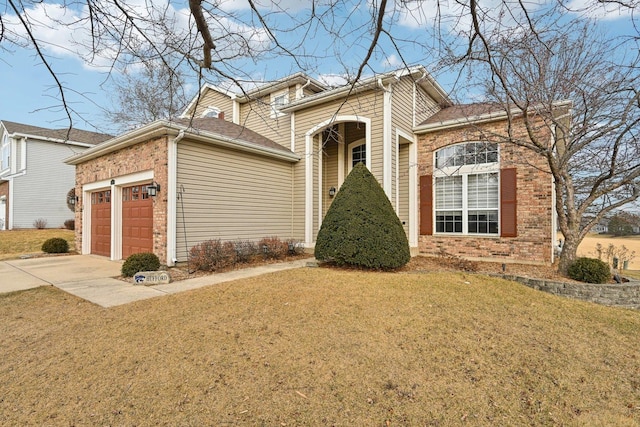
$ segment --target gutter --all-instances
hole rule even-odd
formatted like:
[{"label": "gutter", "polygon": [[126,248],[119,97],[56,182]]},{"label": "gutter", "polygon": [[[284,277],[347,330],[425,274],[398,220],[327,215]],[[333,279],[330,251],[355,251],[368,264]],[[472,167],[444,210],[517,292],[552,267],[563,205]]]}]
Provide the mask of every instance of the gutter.
[{"label": "gutter", "polygon": [[69,140],[40,136],[23,133],[15,132],[7,135],[11,138],[23,138],[32,139],[49,142],[59,143],[78,146],[83,147],[87,147],[87,148],[96,146],[98,144],[92,144]]},{"label": "gutter", "polygon": [[291,162],[296,162],[300,160],[300,157],[293,153],[268,147],[263,147],[252,143],[205,131],[193,132],[189,132],[187,127],[177,125],[171,122],[162,120],[151,123],[127,134],[122,135],[77,155],[75,155],[65,160],[65,164],[76,165],[123,148],[128,147],[157,136],[163,136],[171,134],[177,135],[182,131],[186,137],[197,141],[231,148],[262,155],[266,155]]}]

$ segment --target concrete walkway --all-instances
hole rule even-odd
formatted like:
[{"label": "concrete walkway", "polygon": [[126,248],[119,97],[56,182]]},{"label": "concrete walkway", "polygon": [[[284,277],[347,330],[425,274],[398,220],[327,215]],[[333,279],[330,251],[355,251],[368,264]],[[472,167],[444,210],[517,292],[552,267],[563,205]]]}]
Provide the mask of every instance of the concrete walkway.
[{"label": "concrete walkway", "polygon": [[304,259],[237,270],[152,286],[135,285],[113,278],[120,275],[122,262],[109,260],[103,257],[87,255],[64,256],[0,261],[0,293],[29,289],[40,286],[52,285],[64,291],[104,307],[111,307],[132,302],[185,291],[216,284],[260,275],[272,272],[304,267],[312,259]]}]

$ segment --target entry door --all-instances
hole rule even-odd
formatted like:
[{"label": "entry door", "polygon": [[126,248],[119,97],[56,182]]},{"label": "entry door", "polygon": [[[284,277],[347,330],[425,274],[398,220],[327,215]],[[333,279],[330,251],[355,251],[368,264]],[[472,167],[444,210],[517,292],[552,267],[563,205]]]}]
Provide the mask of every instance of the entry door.
[{"label": "entry door", "polygon": [[124,188],[123,187],[122,198],[122,258],[125,259],[130,255],[136,253],[149,252],[153,252],[153,201],[149,196],[147,192],[146,185],[138,185]]},{"label": "entry door", "polygon": [[111,190],[105,190],[92,193],[91,196],[91,253],[96,255],[111,256]]}]

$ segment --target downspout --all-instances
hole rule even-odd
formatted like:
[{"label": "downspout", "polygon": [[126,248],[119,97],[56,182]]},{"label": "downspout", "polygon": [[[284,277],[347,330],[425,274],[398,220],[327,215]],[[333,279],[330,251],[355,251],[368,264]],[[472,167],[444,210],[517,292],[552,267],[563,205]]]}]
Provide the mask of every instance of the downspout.
[{"label": "downspout", "polygon": [[167,266],[174,266],[177,261],[177,144],[184,138],[185,134],[184,130],[180,130],[178,134],[172,141],[168,143],[167,152],[168,161],[167,192],[167,254]]},{"label": "downspout", "polygon": [[298,92],[296,95],[296,99],[300,99],[304,97],[304,89],[311,84],[311,80],[307,78],[307,82],[299,88]]},{"label": "downspout", "polygon": [[[383,188],[389,200],[392,201],[392,117],[392,105],[393,83],[389,83],[388,87],[385,87],[380,77],[377,82],[379,87],[384,91],[383,100]],[[399,79],[396,75],[396,84]]]}]

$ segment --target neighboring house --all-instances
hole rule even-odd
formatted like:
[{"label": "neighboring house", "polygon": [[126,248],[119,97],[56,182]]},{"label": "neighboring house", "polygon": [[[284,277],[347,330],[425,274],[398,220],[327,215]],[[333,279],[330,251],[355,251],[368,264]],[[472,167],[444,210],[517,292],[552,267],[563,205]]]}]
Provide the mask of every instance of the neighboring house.
[{"label": "neighboring house", "polygon": [[74,219],[74,213],[68,208],[67,195],[75,186],[75,169],[62,161],[70,156],[111,138],[111,136],[77,129],[49,129],[7,121],[0,121],[0,230],[20,228],[33,228],[35,221],[41,219],[45,221],[48,228],[63,227],[65,220]]},{"label": "neighboring house", "polygon": [[[543,263],[552,261],[552,191],[550,175],[539,171],[544,162],[534,166],[520,163],[521,152],[515,147],[488,145],[475,130],[480,126],[505,126],[505,115],[478,116],[465,121],[442,88],[431,77],[422,66],[367,78],[353,87],[328,88],[301,72],[240,95],[206,84],[178,121],[157,121],[117,137],[66,160],[76,167],[76,190],[82,208],[76,211],[76,243],[79,251],[122,259],[135,252],[153,251],[168,265],[187,260],[189,247],[209,239],[258,239],[268,236],[299,240],[311,249],[323,219],[343,181],[354,165],[363,161],[383,187],[404,226],[413,252],[436,253],[442,249],[455,255],[506,260],[526,260]],[[488,152],[476,155],[472,163],[451,163],[451,168],[434,165],[434,154],[444,165],[461,150],[450,145]]]}]

